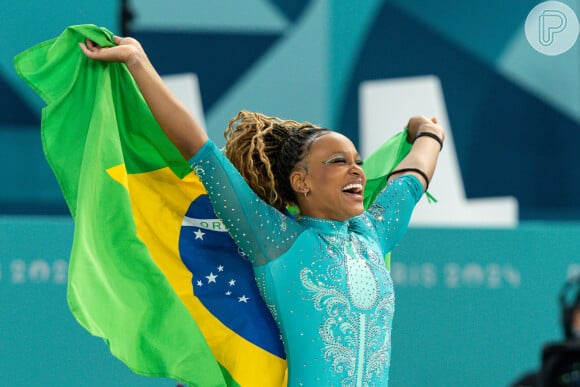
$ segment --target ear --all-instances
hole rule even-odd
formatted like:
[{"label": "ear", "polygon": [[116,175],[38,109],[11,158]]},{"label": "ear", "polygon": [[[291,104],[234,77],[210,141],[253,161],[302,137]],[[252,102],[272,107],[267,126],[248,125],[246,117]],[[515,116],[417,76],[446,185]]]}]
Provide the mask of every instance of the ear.
[{"label": "ear", "polygon": [[303,194],[309,191],[309,188],[307,182],[307,175],[306,171],[300,168],[294,171],[290,174],[290,183],[292,188],[295,192],[299,194]]}]

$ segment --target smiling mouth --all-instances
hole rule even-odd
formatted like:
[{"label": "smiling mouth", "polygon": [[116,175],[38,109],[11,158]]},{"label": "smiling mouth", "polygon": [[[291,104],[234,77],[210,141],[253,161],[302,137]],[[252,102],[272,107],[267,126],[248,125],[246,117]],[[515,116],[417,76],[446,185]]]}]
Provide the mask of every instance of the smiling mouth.
[{"label": "smiling mouth", "polygon": [[362,184],[358,183],[353,183],[347,185],[342,188],[342,192],[351,194],[356,195],[362,195],[364,189]]}]

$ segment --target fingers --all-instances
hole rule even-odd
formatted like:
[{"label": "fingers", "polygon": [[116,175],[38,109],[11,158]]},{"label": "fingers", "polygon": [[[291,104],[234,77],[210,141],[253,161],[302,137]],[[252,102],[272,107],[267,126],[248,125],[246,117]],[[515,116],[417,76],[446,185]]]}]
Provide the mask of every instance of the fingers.
[{"label": "fingers", "polygon": [[79,45],[82,51],[86,56],[90,57],[91,53],[91,52],[85,43],[79,42]]},{"label": "fingers", "polygon": [[426,124],[438,124],[438,120],[437,117],[428,118],[424,116],[413,116],[415,117],[411,117],[408,123],[407,127],[415,129],[418,129],[421,125]]},{"label": "fingers", "polygon": [[89,39],[85,39],[85,44],[87,48],[89,51],[96,52],[100,50],[101,48],[101,46],[97,44],[93,41]]},{"label": "fingers", "polygon": [[411,117],[407,125],[410,130],[414,133],[422,124],[431,122],[427,117],[423,116],[413,116],[415,117]]},{"label": "fingers", "polygon": [[84,42],[80,42],[79,45],[83,53],[89,58],[109,62],[124,62],[135,54],[143,50],[137,40],[130,38],[123,38],[118,36],[114,36],[114,45],[104,47],[87,38]]},{"label": "fingers", "polygon": [[86,39],[84,43],[82,42],[79,43],[80,47],[82,48],[85,53],[88,52],[93,52],[98,51],[98,46],[92,41],[88,39]]},{"label": "fingers", "polygon": [[436,117],[428,118],[425,116],[414,116],[410,118],[410,119],[407,127],[409,131],[408,136],[409,143],[413,143],[418,134],[425,131],[432,132],[442,139],[444,138],[444,130],[438,125],[438,121]]},{"label": "fingers", "polygon": [[[89,39],[85,39],[85,45],[89,50],[94,51],[95,51],[102,48],[102,47],[93,41]],[[123,39],[124,38],[122,38],[118,36],[114,36],[114,43],[117,45],[119,45]]]}]

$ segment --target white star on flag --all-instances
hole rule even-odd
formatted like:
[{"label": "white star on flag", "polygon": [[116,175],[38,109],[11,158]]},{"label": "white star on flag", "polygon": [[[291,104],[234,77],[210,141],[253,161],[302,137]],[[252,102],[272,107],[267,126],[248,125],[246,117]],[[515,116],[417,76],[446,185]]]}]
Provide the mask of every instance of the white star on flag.
[{"label": "white star on flag", "polygon": [[217,283],[216,280],[216,279],[218,276],[213,274],[213,272],[210,272],[209,276],[204,277],[208,279],[208,284],[214,282],[212,283]]},{"label": "white star on flag", "polygon": [[250,299],[244,295],[240,296],[242,297],[238,297],[239,302],[241,302],[248,303],[246,302]]},{"label": "white star on flag", "polygon": [[224,268],[224,267],[223,265],[219,265],[217,268],[219,272],[223,272]]},{"label": "white star on flag", "polygon": [[198,229],[195,233],[194,231],[196,241],[198,239],[199,239],[203,240],[203,236],[206,234],[200,230],[202,229]]},{"label": "white star on flag", "polygon": [[231,279],[229,282],[229,286],[235,286],[236,282],[234,279]]}]

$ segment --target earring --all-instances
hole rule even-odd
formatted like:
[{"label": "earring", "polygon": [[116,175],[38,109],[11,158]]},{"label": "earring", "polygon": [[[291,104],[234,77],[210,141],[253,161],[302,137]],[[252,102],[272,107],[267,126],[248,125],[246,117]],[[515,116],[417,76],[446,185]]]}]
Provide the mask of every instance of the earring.
[{"label": "earring", "polygon": [[307,197],[309,192],[307,191],[305,191],[304,194],[305,197]]}]

